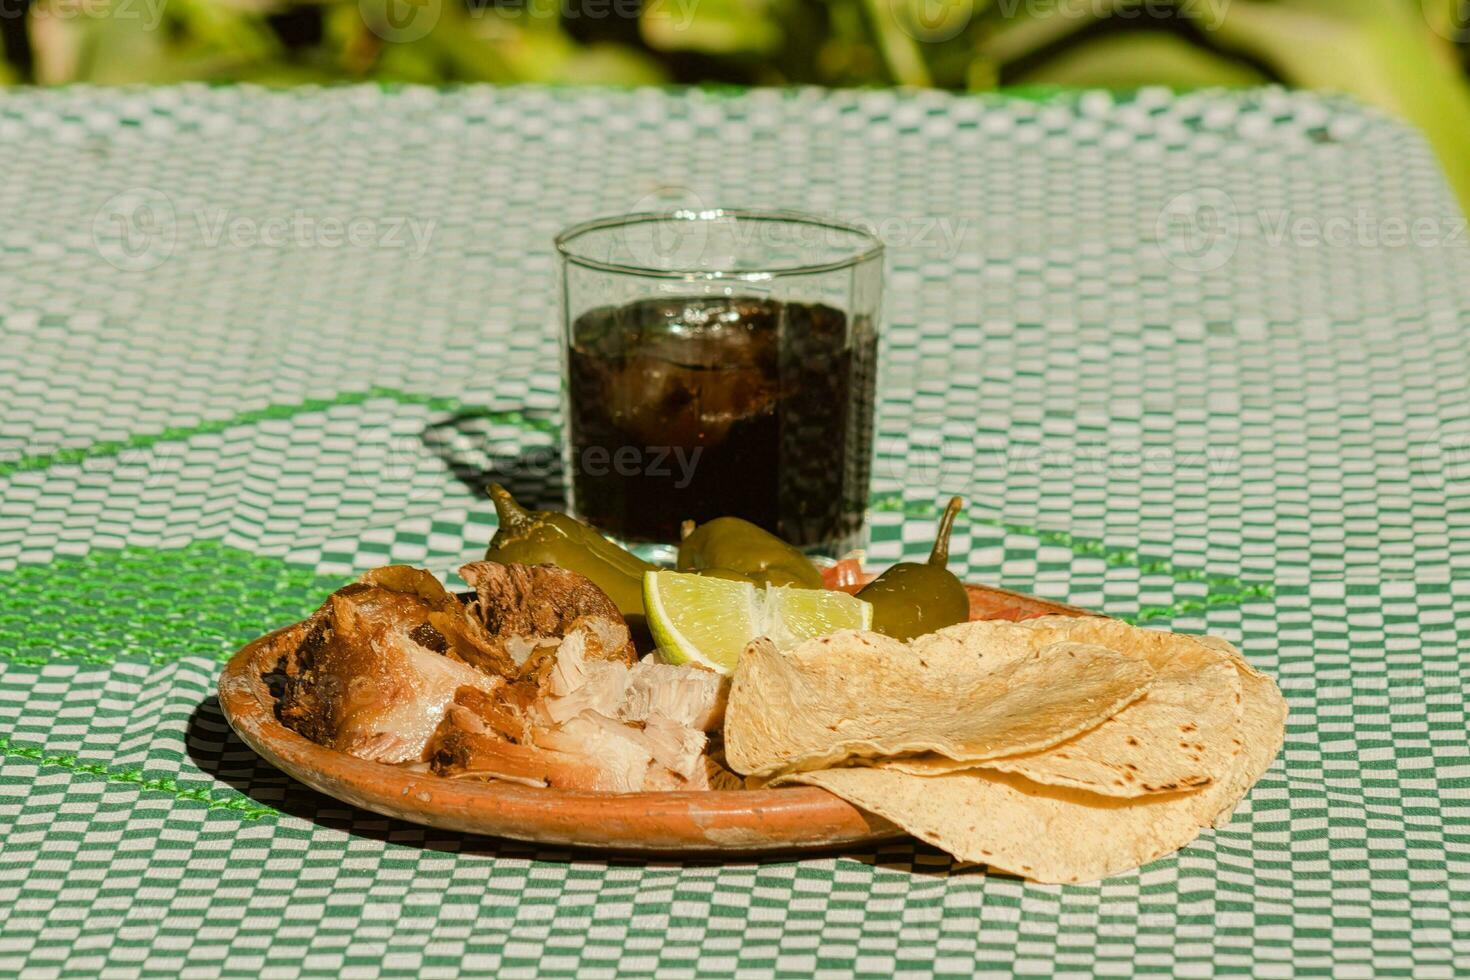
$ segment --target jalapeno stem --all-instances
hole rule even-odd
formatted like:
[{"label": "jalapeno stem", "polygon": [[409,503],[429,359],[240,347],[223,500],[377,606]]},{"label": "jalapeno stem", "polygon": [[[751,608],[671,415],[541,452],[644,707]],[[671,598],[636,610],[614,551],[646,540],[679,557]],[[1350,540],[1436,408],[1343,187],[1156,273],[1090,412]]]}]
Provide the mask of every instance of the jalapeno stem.
[{"label": "jalapeno stem", "polygon": [[938,528],[935,542],[928,560],[928,565],[943,568],[947,566],[949,547],[949,541],[954,523],[959,512],[963,505],[962,497],[954,496],[950,500],[941,518]]},{"label": "jalapeno stem", "polygon": [[520,505],[502,485],[496,483],[489,486],[488,491],[497,512],[498,526],[509,534],[527,528],[532,522],[530,512]]}]

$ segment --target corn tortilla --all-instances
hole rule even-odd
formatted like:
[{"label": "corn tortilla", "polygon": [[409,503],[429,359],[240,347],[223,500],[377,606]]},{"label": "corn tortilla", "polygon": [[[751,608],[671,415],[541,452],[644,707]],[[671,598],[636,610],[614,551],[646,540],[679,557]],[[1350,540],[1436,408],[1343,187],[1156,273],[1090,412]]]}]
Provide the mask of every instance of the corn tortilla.
[{"label": "corn tortilla", "polygon": [[726,714],[725,746],[728,762],[738,772],[754,776],[827,768],[847,761],[929,752],[967,764],[1043,749],[1099,725],[1147,693],[1156,673],[1147,661],[1094,644],[1050,640],[1045,634],[1008,623],[974,623],[959,643],[951,637],[912,646],[875,633],[847,630],[804,643],[784,653],[765,638],[752,642],[743,653],[735,671]]},{"label": "corn tortilla", "polygon": [[1217,828],[1225,826],[1248,791],[1266,772],[1282,748],[1288,709],[1278,687],[1272,678],[1251,666],[1238,649],[1222,639],[1207,636],[1197,638],[1204,644],[1227,655],[1237,671],[1242,693],[1241,749],[1230,774],[1201,798],[1201,820]]},{"label": "corn tortilla", "polygon": [[879,763],[876,767],[843,768],[785,775],[776,782],[819,786],[863,809],[879,815],[963,861],[975,862],[1042,883],[1075,883],[1092,881],[1145,865],[1190,843],[1202,830],[1187,802],[1189,792],[1129,800],[1039,784],[1011,774],[974,770],[927,776],[902,772]]},{"label": "corn tortilla", "polygon": [[[1143,629],[1112,620],[1051,617],[1022,624],[1047,641],[1097,644],[1147,661],[1157,674],[1146,696],[1134,702],[1104,723],[1045,750],[985,761],[982,768],[1017,774],[1035,782],[1121,797],[1135,797],[1207,786],[1230,776],[1241,747],[1241,679],[1228,653],[1188,636]],[[893,768],[921,775],[968,767],[947,757],[927,756],[893,762]],[[963,640],[969,623],[939,631]]]},{"label": "corn tortilla", "polygon": [[1069,883],[1089,881],[1137,868],[1189,844],[1204,827],[1225,825],[1241,799],[1269,767],[1282,746],[1287,708],[1273,680],[1249,665],[1238,651],[1223,640],[1202,636],[1197,643],[1223,656],[1239,683],[1241,719],[1232,741],[1235,749],[1229,771],[1205,788],[1129,798],[1105,796],[1069,787],[1039,784],[1016,774],[977,769],[921,776],[898,768],[910,760],[875,761],[871,767],[853,767],[784,775],[774,782],[816,785],[887,819],[962,860],[978,862],[1040,882]]}]

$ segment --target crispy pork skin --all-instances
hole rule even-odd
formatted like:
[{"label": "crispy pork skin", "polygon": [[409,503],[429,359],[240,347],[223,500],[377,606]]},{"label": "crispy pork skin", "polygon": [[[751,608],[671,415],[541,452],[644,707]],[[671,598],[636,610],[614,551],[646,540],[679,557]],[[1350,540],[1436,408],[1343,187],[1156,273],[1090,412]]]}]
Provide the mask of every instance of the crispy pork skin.
[{"label": "crispy pork skin", "polygon": [[727,687],[720,676],[696,667],[637,660],[628,628],[612,601],[585,577],[556,567],[475,562],[460,570],[476,592],[468,603],[449,593],[429,572],[404,566],[381,567],[331,596],[314,616],[302,644],[282,657],[284,684],[278,707],[282,722],[310,739],[364,759],[388,763],[426,762],[441,777],[499,779],[533,786],[612,792],[711,788],[725,773],[706,758],[707,732],[719,723]]},{"label": "crispy pork skin", "polygon": [[314,618],[310,632],[299,648],[286,657],[286,679],[278,710],[283,723],[316,742],[368,760],[393,763],[421,760],[427,743],[458,689],[468,686],[487,693],[505,682],[434,652],[410,637],[413,630],[424,623],[435,600],[360,582],[333,594]]}]

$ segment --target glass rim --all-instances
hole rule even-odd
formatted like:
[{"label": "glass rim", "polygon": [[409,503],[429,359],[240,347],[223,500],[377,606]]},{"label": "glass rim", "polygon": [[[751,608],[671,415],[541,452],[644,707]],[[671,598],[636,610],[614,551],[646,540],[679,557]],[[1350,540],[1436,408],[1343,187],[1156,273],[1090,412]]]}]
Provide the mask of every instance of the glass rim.
[{"label": "glass rim", "polygon": [[[671,280],[714,280],[763,281],[778,278],[819,274],[841,270],[880,258],[885,250],[884,244],[875,234],[858,224],[787,209],[685,209],[646,211],[596,217],[564,227],[554,238],[555,248],[565,262],[597,271]],[[782,222],[842,232],[856,236],[860,241],[851,253],[832,260],[764,268],[754,271],[739,271],[731,269],[679,269],[657,268],[641,264],[598,259],[574,251],[574,242],[589,233],[658,221],[715,221],[726,218],[762,222]]]}]

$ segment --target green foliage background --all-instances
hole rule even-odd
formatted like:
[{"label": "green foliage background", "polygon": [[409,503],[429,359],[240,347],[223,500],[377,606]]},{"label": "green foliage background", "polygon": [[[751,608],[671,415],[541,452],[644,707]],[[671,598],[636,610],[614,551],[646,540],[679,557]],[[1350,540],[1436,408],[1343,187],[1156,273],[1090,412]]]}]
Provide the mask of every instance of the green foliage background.
[{"label": "green foliage background", "polygon": [[1348,92],[1417,123],[1434,144],[1462,201],[1470,207],[1470,0],[733,0],[0,0],[0,25],[5,41],[0,83],[162,83],[186,80],[247,81],[277,85],[365,80],[420,83],[491,82],[495,83],[912,85],[975,91],[1007,86],[1243,86],[1268,82]]}]

